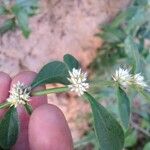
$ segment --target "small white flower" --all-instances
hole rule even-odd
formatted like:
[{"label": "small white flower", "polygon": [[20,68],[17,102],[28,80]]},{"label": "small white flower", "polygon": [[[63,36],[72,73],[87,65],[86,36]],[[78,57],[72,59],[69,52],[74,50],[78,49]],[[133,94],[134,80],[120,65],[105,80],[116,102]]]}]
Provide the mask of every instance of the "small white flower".
[{"label": "small white flower", "polygon": [[132,77],[130,73],[130,70],[121,68],[117,69],[119,70],[116,70],[115,74],[112,76],[113,80],[117,82],[125,88],[126,88],[133,83],[131,83]]},{"label": "small white flower", "polygon": [[140,74],[142,73],[137,73],[139,74],[135,74],[133,77],[133,84],[134,84],[142,88],[144,88],[148,86],[144,80],[144,77]]},{"label": "small white flower", "polygon": [[24,105],[29,101],[31,88],[26,86],[22,83],[21,83],[18,81],[17,83],[13,85],[12,89],[8,92],[10,92],[10,95],[7,99],[7,101],[11,103],[11,106],[15,106],[16,107],[20,104]]},{"label": "small white flower", "polygon": [[69,90],[72,91],[76,92],[79,96],[83,95],[85,91],[89,88],[89,83],[86,82],[87,78],[87,73],[85,73],[81,72],[81,69],[77,69],[73,68],[71,73],[69,70],[70,79],[69,77],[68,80],[70,81],[71,85],[67,86],[71,89]]}]

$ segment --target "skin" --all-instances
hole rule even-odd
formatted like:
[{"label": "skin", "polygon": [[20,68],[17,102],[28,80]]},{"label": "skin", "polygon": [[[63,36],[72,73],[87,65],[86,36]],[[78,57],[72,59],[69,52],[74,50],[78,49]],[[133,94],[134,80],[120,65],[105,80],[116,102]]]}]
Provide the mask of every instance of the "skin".
[{"label": "skin", "polygon": [[[31,103],[34,109],[34,110],[31,116],[27,114],[22,106],[18,106],[17,110],[19,114],[20,124],[20,133],[18,139],[16,143],[13,147],[12,150],[61,150],[73,150],[73,147],[71,134],[66,120],[61,110],[57,107],[53,105],[49,104],[47,104],[47,97],[45,96],[35,96],[30,99],[30,103]],[[5,102],[5,101],[9,95],[9,91],[12,85],[16,83],[18,81],[22,82],[27,85],[28,85],[32,82],[36,75],[36,73],[28,71],[29,72],[24,72],[20,73],[13,78],[11,79],[9,75],[5,73],[1,72],[0,73],[0,103]],[[6,110],[0,110],[0,118],[3,116]],[[44,87],[37,87],[39,88],[34,90],[44,89]]]}]

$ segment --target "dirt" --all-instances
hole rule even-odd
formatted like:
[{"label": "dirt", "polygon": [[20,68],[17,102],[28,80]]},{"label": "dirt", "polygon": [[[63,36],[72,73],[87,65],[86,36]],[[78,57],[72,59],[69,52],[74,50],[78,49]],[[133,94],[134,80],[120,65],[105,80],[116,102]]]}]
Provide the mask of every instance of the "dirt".
[{"label": "dirt", "polygon": [[[37,71],[46,63],[52,60],[57,59],[61,59],[66,52],[72,54],[79,59],[83,67],[86,68],[96,55],[96,50],[103,42],[97,37],[95,35],[99,30],[99,26],[111,20],[120,10],[125,8],[129,2],[129,0],[46,0],[44,1],[40,1],[40,9],[38,15],[30,19],[30,25],[32,32],[29,38],[27,39],[24,38],[19,30],[15,32],[9,32],[0,38],[0,70],[9,73],[12,77],[19,72],[24,70],[28,70]],[[88,104],[84,101],[79,99],[74,96],[69,97],[69,98],[65,95],[62,96],[53,94],[49,97],[49,101],[55,104],[62,109],[69,123],[72,133],[74,139],[76,140],[83,135],[87,129],[88,131],[87,112],[89,112],[89,108]]]}]

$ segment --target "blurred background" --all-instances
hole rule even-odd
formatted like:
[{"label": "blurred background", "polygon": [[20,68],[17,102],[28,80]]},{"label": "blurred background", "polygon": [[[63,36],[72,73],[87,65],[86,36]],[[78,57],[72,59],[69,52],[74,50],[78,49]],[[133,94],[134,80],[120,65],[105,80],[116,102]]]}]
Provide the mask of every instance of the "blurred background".
[{"label": "blurred background", "polygon": [[[90,78],[94,80],[102,79],[110,79],[113,70],[119,65],[125,64],[129,65],[132,64],[133,57],[132,52],[130,52],[131,47],[137,47],[140,60],[135,60],[139,66],[138,72],[142,68],[144,72],[144,76],[149,80],[150,64],[149,48],[150,28],[150,1],[148,0],[46,0],[44,1],[40,0],[37,5],[33,7],[33,3],[36,4],[38,0],[15,0],[17,1],[9,0],[0,0],[0,70],[10,74],[12,77],[21,71],[28,70],[38,72],[43,65],[52,60],[58,59],[62,60],[64,54],[69,53],[75,56],[80,62],[83,68],[89,72]],[[92,120],[90,107],[86,101],[80,100],[76,95],[70,94],[53,94],[49,96],[49,102],[55,104],[64,112],[70,127],[75,144],[75,149],[80,150],[98,150],[93,132]],[[126,141],[125,145],[127,150],[150,150],[150,144],[147,143],[150,141],[150,106],[148,102],[135,93],[133,96],[133,112],[130,131],[126,136]],[[110,112],[117,115],[116,101],[112,89],[99,89],[100,85],[98,85],[90,89],[97,99],[99,99],[103,105],[107,107]],[[13,14],[8,10],[17,3],[23,3],[22,7],[31,12],[30,13],[18,15],[18,11],[14,10]],[[31,30],[30,35],[26,36],[27,30]],[[36,13],[31,13],[33,8],[37,9]],[[7,10],[4,10],[1,6],[6,5]],[[133,37],[130,41],[127,39]]]}]

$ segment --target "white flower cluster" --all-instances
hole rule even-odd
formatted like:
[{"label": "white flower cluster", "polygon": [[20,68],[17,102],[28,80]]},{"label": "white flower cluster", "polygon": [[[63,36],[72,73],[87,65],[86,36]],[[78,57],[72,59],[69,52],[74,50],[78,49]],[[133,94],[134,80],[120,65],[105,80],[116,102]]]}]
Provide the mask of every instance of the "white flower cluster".
[{"label": "white flower cluster", "polygon": [[31,88],[24,85],[24,83],[20,83],[19,80],[17,83],[13,85],[12,89],[10,91],[10,95],[7,100],[7,101],[11,103],[10,107],[11,106],[15,106],[16,107],[20,104],[24,105],[29,101]]},{"label": "white flower cluster", "polygon": [[130,70],[121,68],[119,68],[112,77],[114,81],[118,82],[119,84],[125,88],[126,88],[131,85],[133,85],[137,86],[141,88],[145,88],[148,87],[148,86],[144,80],[144,78],[141,74],[141,73],[136,74],[134,75],[130,74]]},{"label": "white flower cluster", "polygon": [[129,70],[125,69],[119,68],[112,77],[114,80],[115,81],[117,82],[124,87],[128,87],[126,86],[131,85],[131,78],[132,78],[129,72],[131,72]]},{"label": "white flower cluster", "polygon": [[70,82],[72,84],[67,86],[71,89],[69,90],[72,91],[76,92],[79,96],[83,95],[85,91],[89,88],[89,83],[85,82],[87,81],[87,73],[84,73],[80,70],[82,69],[77,69],[73,68],[71,73],[69,70],[70,79],[69,77],[68,79]]}]

